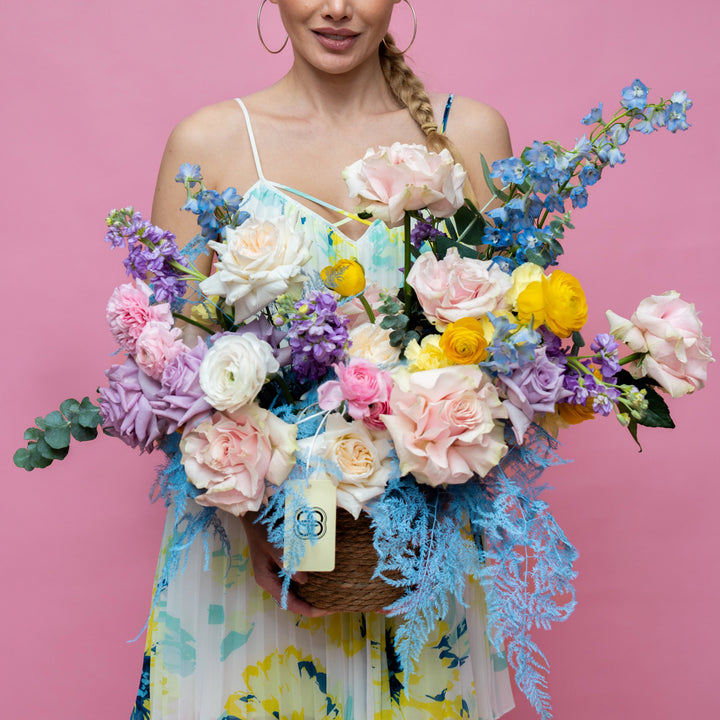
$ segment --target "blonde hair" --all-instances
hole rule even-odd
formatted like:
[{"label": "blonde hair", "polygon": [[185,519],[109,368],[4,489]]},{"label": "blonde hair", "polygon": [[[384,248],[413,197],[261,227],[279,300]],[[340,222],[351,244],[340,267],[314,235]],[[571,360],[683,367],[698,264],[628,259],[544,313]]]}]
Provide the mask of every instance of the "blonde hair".
[{"label": "blonde hair", "polygon": [[[392,35],[387,33],[379,48],[380,62],[383,74],[388,86],[401,105],[405,106],[426,137],[426,147],[433,152],[439,152],[444,149],[448,150],[456,162],[462,164],[461,154],[449,137],[442,132],[436,120],[432,104],[423,83],[406,62],[403,54],[397,46]],[[469,182],[465,182],[465,193],[474,203],[475,197]]]}]

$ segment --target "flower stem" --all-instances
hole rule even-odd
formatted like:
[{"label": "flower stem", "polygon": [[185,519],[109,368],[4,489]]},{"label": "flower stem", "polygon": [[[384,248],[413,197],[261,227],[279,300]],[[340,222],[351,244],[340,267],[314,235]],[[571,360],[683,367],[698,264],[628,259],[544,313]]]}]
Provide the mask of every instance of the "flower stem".
[{"label": "flower stem", "polygon": [[646,353],[640,352],[635,352],[619,360],[619,363],[621,366],[629,363],[637,361],[643,358]]},{"label": "flower stem", "polygon": [[411,305],[410,298],[410,288],[407,279],[411,266],[411,217],[409,212],[405,212],[404,221],[404,267],[403,269],[404,281],[403,285],[404,289],[404,297],[405,313],[409,318]]},{"label": "flower stem", "polygon": [[210,335],[214,334],[215,330],[209,328],[201,323],[194,320],[180,313],[174,312],[171,314],[174,318],[182,320],[182,321],[199,328],[206,332]]},{"label": "flower stem", "polygon": [[358,297],[366,312],[371,323],[375,324],[376,320],[375,315],[369,303],[362,292]]},{"label": "flower stem", "polygon": [[293,403],[294,399],[291,392],[289,387],[286,382],[282,374],[280,373],[273,376],[273,380],[275,380],[280,387],[285,399],[289,403]]}]

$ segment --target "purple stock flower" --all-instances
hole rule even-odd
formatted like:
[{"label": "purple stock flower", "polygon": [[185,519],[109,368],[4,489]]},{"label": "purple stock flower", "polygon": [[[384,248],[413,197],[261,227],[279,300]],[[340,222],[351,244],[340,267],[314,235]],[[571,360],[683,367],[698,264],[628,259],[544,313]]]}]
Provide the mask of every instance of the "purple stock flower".
[{"label": "purple stock flower", "polygon": [[419,249],[425,241],[433,241],[439,237],[446,236],[443,232],[435,228],[429,223],[418,221],[413,227],[411,231],[411,242],[414,247]]},{"label": "purple stock flower", "polygon": [[348,340],[347,327],[349,320],[345,315],[341,317],[336,314],[337,303],[330,293],[315,292],[308,300],[296,303],[297,313],[290,316],[290,328],[287,335],[290,348],[292,352],[291,365],[300,380],[316,381],[322,378],[333,364],[338,362],[343,358]]},{"label": "purple stock flower", "polygon": [[598,356],[592,361],[601,368],[601,373],[605,382],[611,382],[619,371],[620,367],[618,360],[618,344],[612,335],[604,333],[596,335],[590,347]]},{"label": "purple stock flower", "polygon": [[128,357],[123,365],[114,365],[105,372],[110,386],[99,390],[99,404],[104,426],[109,426],[108,433],[119,438],[128,445],[150,451],[155,441],[167,433],[168,421],[155,415],[152,402],[157,399],[161,388],[160,383],[141,372],[133,359]]}]

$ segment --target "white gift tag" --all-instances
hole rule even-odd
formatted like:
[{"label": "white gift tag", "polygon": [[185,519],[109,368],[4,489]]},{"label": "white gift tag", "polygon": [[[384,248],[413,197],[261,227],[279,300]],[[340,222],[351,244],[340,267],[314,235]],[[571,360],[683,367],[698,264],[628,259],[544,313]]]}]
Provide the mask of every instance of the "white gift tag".
[{"label": "white gift tag", "polygon": [[332,479],[326,472],[317,471],[310,477],[304,495],[308,509],[300,509],[293,518],[286,505],[285,522],[285,544],[289,542],[288,532],[304,543],[304,554],[298,570],[331,572],[335,566],[335,546],[337,489]]}]

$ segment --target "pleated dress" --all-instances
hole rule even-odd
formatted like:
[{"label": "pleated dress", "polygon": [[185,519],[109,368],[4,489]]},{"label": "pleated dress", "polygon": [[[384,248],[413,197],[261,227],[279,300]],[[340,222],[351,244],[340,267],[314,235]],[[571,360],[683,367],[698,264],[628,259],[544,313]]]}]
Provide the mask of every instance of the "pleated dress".
[{"label": "pleated dress", "polygon": [[[471,580],[465,596],[467,607],[452,602],[447,616],[437,623],[412,672],[401,669],[395,647],[395,630],[400,620],[373,613],[340,613],[312,619],[279,609],[269,594],[255,583],[242,521],[222,511],[217,512],[230,544],[229,552],[219,541],[207,548],[199,539],[188,549],[186,566],[157,595],[148,626],[142,678],[131,720],[316,720],[407,720],[448,719],[493,720],[514,707],[505,657],[494,649],[487,636],[484,596],[479,584]],[[326,206],[324,202],[265,179],[249,116],[243,102],[238,101],[244,114],[259,179],[244,195],[243,208],[261,220],[286,213],[314,237],[312,260],[303,269],[312,276],[339,259],[356,257],[364,266],[367,277],[387,289],[398,287],[403,259],[402,229],[389,229],[380,221],[373,222],[357,241],[349,238],[337,227],[299,201],[299,196]],[[175,515],[169,508],[155,582],[161,576],[175,528]]]}]

